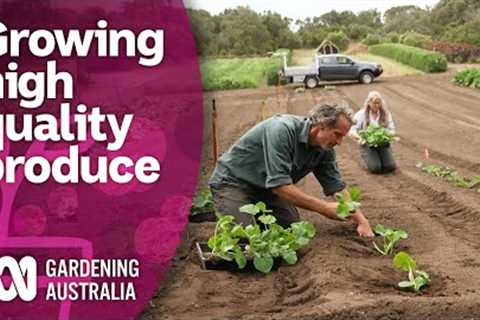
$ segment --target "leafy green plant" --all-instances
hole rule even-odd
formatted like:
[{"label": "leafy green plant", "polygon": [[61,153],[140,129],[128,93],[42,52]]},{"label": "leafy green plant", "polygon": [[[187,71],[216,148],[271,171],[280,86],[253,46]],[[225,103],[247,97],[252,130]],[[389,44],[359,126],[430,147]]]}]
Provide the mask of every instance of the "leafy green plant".
[{"label": "leafy green plant", "polygon": [[398,268],[404,271],[408,272],[408,281],[402,281],[397,284],[401,288],[406,288],[413,289],[416,293],[422,288],[427,285],[430,281],[430,277],[426,272],[416,269],[417,265],[415,260],[407,253],[402,251],[396,254],[393,260],[394,265]]},{"label": "leafy green plant", "polygon": [[205,188],[198,191],[196,195],[192,201],[192,205],[190,210],[190,214],[193,215],[200,214],[208,212],[214,212],[214,206],[213,197],[209,188]]},{"label": "leafy green plant", "polygon": [[345,194],[340,193],[336,194],[336,199],[338,204],[337,209],[337,216],[342,219],[347,219],[357,209],[361,206],[360,202],[361,198],[361,190],[357,187],[350,187]]},{"label": "leafy green plant", "polygon": [[[265,203],[259,202],[256,204],[248,204],[239,208],[241,212],[254,216],[258,215],[257,219],[261,222],[262,227],[253,218],[253,223],[244,227],[243,225],[234,223],[234,218],[228,215],[221,218],[217,223],[214,235],[209,239],[208,243],[213,255],[225,260],[230,261],[235,260],[240,269],[245,268],[247,260],[253,260],[253,264],[256,269],[264,273],[270,272],[274,264],[274,259],[281,258],[288,264],[295,264],[298,259],[296,252],[301,248],[306,245],[315,234],[315,228],[310,222],[302,221],[291,224],[289,228],[284,228],[276,223],[276,218],[270,214],[272,211],[266,208]],[[238,244],[242,238],[245,243],[243,248]]]},{"label": "leafy green plant", "polygon": [[468,68],[457,72],[454,76],[452,80],[453,83],[459,86],[463,86],[468,87],[480,89],[480,68]]},{"label": "leafy green plant", "polygon": [[373,125],[369,125],[367,128],[359,131],[359,135],[366,144],[371,147],[380,147],[388,144],[394,139],[394,135],[385,128],[378,126]]},{"label": "leafy green plant", "polygon": [[375,249],[383,255],[388,255],[392,253],[394,248],[395,244],[402,239],[408,239],[408,234],[405,230],[399,229],[387,228],[379,223],[375,228],[375,233],[383,237],[383,248],[379,247],[376,242],[373,242]]},{"label": "leafy green plant", "polygon": [[[472,178],[466,178],[460,175],[457,171],[452,168],[433,164],[425,164],[421,162],[416,163],[416,167],[429,174],[438,177],[440,177],[452,183],[456,186],[461,188],[470,189],[480,186],[480,175],[476,176]],[[476,191],[480,192],[480,188]]]},{"label": "leafy green plant", "polygon": [[234,222],[234,217],[230,215],[223,215],[217,222],[213,237],[209,237],[208,244],[209,247],[212,251],[212,255],[220,258],[224,260],[231,261],[235,260],[240,270],[246,266],[246,258],[239,244],[239,241],[242,237],[244,231],[241,225],[236,225]]}]

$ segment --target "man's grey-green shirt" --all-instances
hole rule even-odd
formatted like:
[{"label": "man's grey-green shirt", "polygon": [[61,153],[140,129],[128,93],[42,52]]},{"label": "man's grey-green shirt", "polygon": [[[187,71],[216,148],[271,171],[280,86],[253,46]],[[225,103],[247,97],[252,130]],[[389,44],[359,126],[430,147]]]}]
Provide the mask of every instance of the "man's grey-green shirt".
[{"label": "man's grey-green shirt", "polygon": [[210,185],[219,185],[224,184],[242,187],[255,187],[265,189],[296,183],[312,171],[322,186],[325,194],[329,195],[342,190],[345,186],[338,169],[334,150],[309,145],[308,142],[311,123],[308,118],[292,115],[284,114],[274,116],[261,122],[252,128],[230,147],[228,151],[221,156],[209,181]]}]

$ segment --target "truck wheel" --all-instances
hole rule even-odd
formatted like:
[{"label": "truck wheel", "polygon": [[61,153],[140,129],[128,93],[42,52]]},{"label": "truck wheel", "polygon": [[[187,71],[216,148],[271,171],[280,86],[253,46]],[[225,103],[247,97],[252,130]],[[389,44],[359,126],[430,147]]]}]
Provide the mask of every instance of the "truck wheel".
[{"label": "truck wheel", "polygon": [[374,79],[374,75],[369,71],[365,71],[360,74],[360,82],[365,83],[363,84],[368,84],[372,83]]},{"label": "truck wheel", "polygon": [[307,88],[311,89],[315,88],[318,84],[319,83],[317,78],[314,76],[307,76],[304,81]]}]

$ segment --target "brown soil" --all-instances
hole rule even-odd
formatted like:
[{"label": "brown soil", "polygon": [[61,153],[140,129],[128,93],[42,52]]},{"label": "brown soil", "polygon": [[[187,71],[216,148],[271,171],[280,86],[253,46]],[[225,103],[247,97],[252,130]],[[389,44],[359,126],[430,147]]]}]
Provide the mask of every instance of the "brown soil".
[{"label": "brown soil", "polygon": [[[276,271],[269,274],[201,270],[192,245],[193,241],[207,239],[213,228],[213,223],[190,224],[184,242],[163,284],[140,319],[406,319],[480,319],[480,254],[480,229],[478,225],[480,210],[480,193],[470,190],[460,189],[438,178],[428,176],[415,167],[416,162],[422,159],[426,147],[433,162],[455,168],[467,176],[480,175],[480,91],[455,87],[448,80],[449,74],[380,79],[372,85],[336,84],[336,90],[327,91],[320,88],[296,94],[292,87],[286,87],[211,93],[205,97],[205,132],[204,167],[201,184],[205,182],[213,162],[211,158],[211,99],[215,97],[218,111],[218,131],[220,151],[224,151],[239,135],[262,118],[280,112],[303,114],[315,103],[334,98],[346,99],[356,110],[361,106],[369,90],[378,90],[383,94],[394,117],[401,140],[392,146],[400,169],[395,174],[379,176],[366,173],[357,147],[352,141],[345,141],[337,151],[340,168],[347,183],[358,185],[364,190],[363,211],[373,225],[379,223],[408,230],[409,238],[399,245],[416,259],[421,269],[430,273],[433,282],[427,289],[417,294],[400,291],[395,285],[405,276],[393,267],[391,257],[382,257],[372,250],[371,241],[357,236],[353,224],[330,221],[315,213],[302,212],[302,217],[314,223],[318,233],[296,266],[282,266]],[[313,177],[309,176],[298,185],[310,194],[320,195],[321,190]]]}]

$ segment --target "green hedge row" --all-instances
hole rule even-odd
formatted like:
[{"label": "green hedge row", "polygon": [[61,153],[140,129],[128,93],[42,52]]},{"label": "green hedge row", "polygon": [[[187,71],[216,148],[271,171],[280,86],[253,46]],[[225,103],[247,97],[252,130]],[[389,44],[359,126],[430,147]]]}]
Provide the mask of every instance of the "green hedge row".
[{"label": "green hedge row", "polygon": [[454,83],[460,86],[470,87],[480,89],[480,68],[468,68],[470,69],[465,69],[457,72],[452,80]]},{"label": "green hedge row", "polygon": [[399,62],[429,73],[446,71],[448,63],[446,58],[443,54],[414,47],[412,47],[400,44],[387,43],[385,44],[380,44],[369,47],[369,52],[375,55],[378,55],[393,59]]}]

